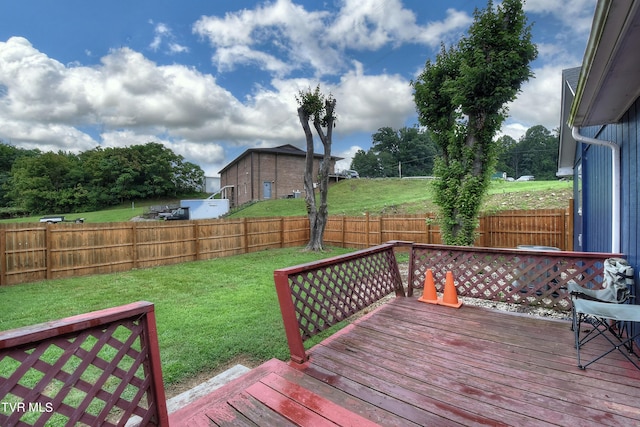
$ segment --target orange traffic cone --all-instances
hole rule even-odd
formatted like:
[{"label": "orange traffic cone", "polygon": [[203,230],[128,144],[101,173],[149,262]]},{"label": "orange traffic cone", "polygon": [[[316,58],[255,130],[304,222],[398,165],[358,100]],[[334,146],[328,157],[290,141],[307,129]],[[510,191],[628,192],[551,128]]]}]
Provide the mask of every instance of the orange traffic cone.
[{"label": "orange traffic cone", "polygon": [[434,283],[433,274],[431,269],[427,269],[425,277],[423,295],[417,300],[426,303],[437,304],[438,302],[436,288]]},{"label": "orange traffic cone", "polygon": [[451,307],[458,308],[462,306],[462,302],[458,302],[457,291],[456,286],[455,286],[452,272],[448,271],[446,274],[446,279],[444,291],[442,299],[438,301],[438,305],[439,304]]}]

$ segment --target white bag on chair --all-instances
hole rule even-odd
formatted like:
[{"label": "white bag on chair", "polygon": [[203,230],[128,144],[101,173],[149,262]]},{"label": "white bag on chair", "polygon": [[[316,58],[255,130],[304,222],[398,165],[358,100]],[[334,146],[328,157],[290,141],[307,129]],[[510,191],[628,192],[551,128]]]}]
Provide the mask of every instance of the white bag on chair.
[{"label": "white bag on chair", "polygon": [[625,259],[619,258],[609,258],[604,261],[604,283],[602,289],[596,290],[584,288],[573,282],[568,282],[568,290],[572,293],[579,293],[591,298],[604,302],[619,303],[625,303],[631,294],[630,285],[634,284],[634,270]]}]

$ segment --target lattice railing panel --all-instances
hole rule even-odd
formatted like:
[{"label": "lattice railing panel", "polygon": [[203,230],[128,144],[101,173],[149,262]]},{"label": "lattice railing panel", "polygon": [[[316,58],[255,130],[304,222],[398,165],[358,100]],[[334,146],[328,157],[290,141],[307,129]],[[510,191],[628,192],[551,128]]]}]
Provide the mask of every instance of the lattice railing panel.
[{"label": "lattice railing panel", "polygon": [[393,268],[395,260],[392,250],[385,252],[375,253],[347,261],[311,269],[289,276],[289,285],[294,306],[297,310],[297,318],[303,341],[347,318],[382,298],[402,286],[401,281],[397,268]]},{"label": "lattice railing panel", "polygon": [[[82,425],[123,426],[133,416],[140,416],[141,425],[158,424],[157,392],[158,385],[152,381],[146,313],[138,313],[133,317],[94,326],[78,328],[78,323],[71,323],[77,327],[70,327],[68,322],[61,321],[60,334],[50,328],[44,331],[42,339],[27,339],[19,345],[10,345],[15,335],[10,331],[0,334],[0,418],[0,426],[67,426]],[[22,329],[27,332],[51,325],[44,324]],[[163,401],[161,407],[167,410]],[[112,313],[113,309],[104,311]]]},{"label": "lattice railing panel", "polygon": [[399,295],[404,295],[402,280],[395,257],[393,244],[385,244],[343,255],[293,267],[275,270],[274,277],[292,360],[303,362],[306,358],[303,341],[335,325],[393,292]]},{"label": "lattice railing panel", "polygon": [[566,290],[568,282],[573,281],[584,287],[598,289],[602,287],[604,263],[605,258],[621,255],[568,252],[538,252],[526,250],[511,250],[470,247],[459,247],[436,245],[413,245],[409,275],[409,296],[416,288],[423,288],[427,268],[432,268],[437,291],[443,291],[446,271],[452,271],[459,295],[496,301],[541,306],[562,310],[569,310],[571,306],[569,296]]}]

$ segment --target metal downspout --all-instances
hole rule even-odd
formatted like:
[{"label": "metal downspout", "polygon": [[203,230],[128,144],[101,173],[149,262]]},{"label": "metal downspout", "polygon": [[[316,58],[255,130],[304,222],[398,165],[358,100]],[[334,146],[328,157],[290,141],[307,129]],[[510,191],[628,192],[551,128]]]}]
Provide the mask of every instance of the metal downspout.
[{"label": "metal downspout", "polygon": [[611,149],[612,161],[612,186],[611,219],[612,223],[611,234],[612,232],[611,249],[611,253],[620,253],[620,224],[621,220],[620,205],[620,147],[612,141],[600,140],[581,135],[579,127],[572,126],[572,137],[579,142],[607,147]]}]

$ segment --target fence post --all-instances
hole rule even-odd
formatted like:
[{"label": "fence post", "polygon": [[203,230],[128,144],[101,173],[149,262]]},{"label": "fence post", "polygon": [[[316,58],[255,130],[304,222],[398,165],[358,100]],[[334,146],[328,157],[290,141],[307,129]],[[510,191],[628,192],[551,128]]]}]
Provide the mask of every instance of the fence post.
[{"label": "fence post", "polygon": [[6,232],[3,227],[0,231],[0,286],[6,285],[6,270],[7,266],[6,255]]},{"label": "fence post", "polygon": [[490,237],[488,236],[489,232],[488,221],[489,223],[488,218],[483,216],[479,218],[479,223],[478,232],[480,236],[480,246],[486,247],[489,245],[488,240],[490,240]]},{"label": "fence post", "polygon": [[569,201],[569,205],[566,210],[565,235],[565,239],[566,243],[565,250],[572,251],[574,250],[574,215],[573,217],[574,209],[574,200],[572,197]]},{"label": "fence post", "polygon": [[344,249],[345,245],[345,235],[346,221],[346,217],[343,215],[342,214],[341,221],[341,245]]},{"label": "fence post", "polygon": [[132,222],[131,232],[132,232],[131,240],[132,244],[132,263],[134,268],[137,269],[138,267],[138,247],[137,243],[138,237],[137,222]]},{"label": "fence post", "polygon": [[195,259],[196,261],[200,259],[200,240],[199,229],[199,225],[198,221],[194,221],[193,226],[194,247],[195,255]]},{"label": "fence post", "polygon": [[248,226],[248,222],[246,216],[245,218],[244,216],[242,224],[243,222],[244,243],[243,241],[244,247],[244,253],[248,253],[249,245]]},{"label": "fence post", "polygon": [[280,248],[284,248],[285,246],[285,217],[281,217],[280,220]]},{"label": "fence post", "polygon": [[370,243],[370,237],[369,233],[370,229],[369,222],[370,220],[370,216],[369,212],[366,212],[365,220],[366,220],[365,228],[366,238],[365,243],[366,241],[366,246],[367,248],[371,246]]},{"label": "fence post", "polygon": [[54,225],[51,223],[47,223],[45,230],[45,236],[46,270],[46,279],[48,280],[52,279],[52,258],[53,260],[52,252],[52,248],[51,227]]}]

